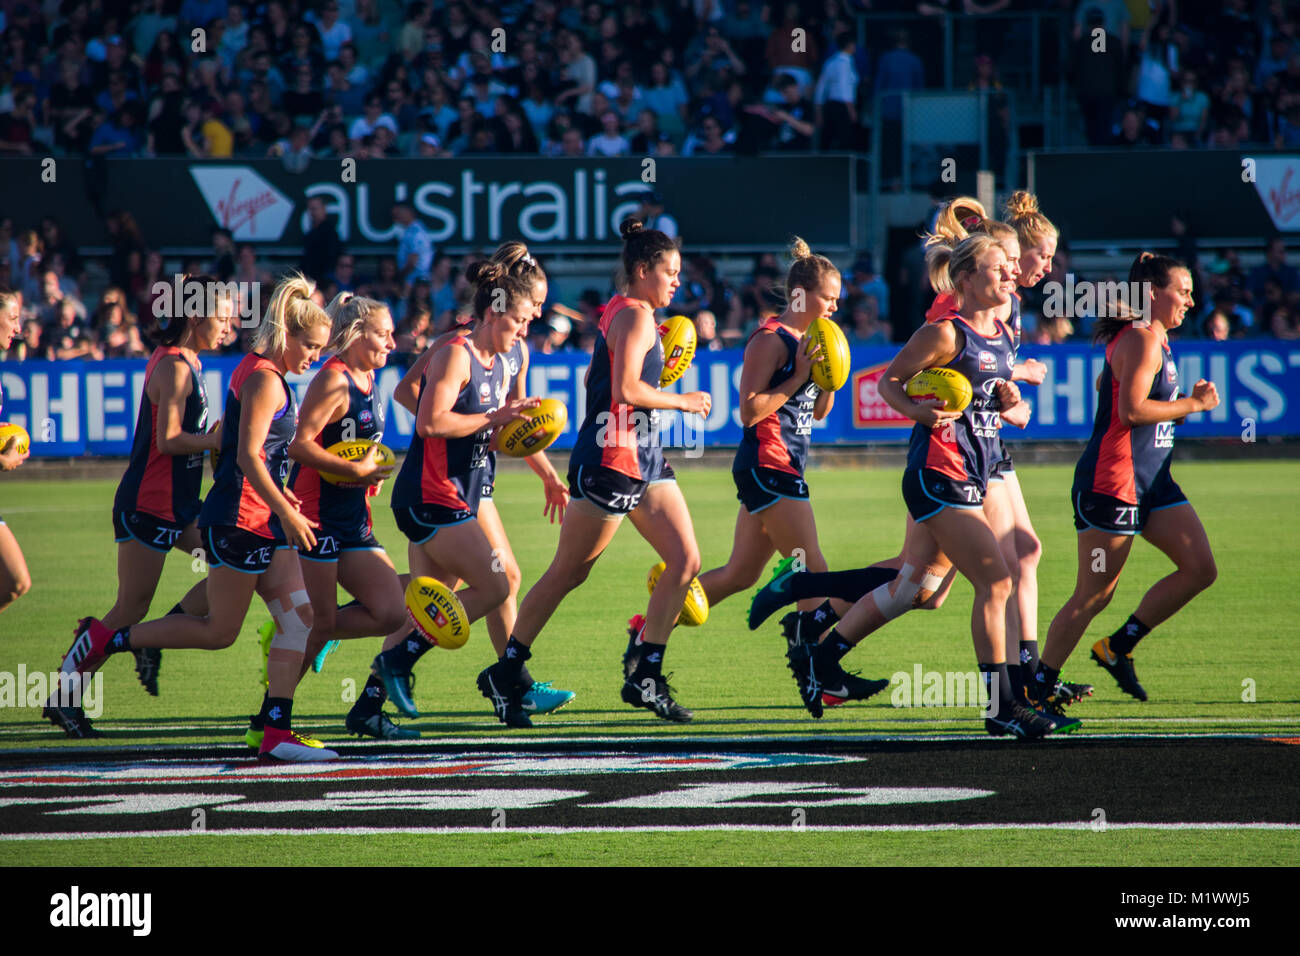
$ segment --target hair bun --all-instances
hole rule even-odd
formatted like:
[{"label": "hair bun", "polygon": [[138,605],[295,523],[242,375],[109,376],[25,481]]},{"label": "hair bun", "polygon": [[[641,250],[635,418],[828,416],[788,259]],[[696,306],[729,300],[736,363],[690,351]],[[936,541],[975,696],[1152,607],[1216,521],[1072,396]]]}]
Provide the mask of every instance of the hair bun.
[{"label": "hair bun", "polygon": [[1138,262],[1148,261],[1147,260],[1155,258],[1155,253],[1148,251],[1143,251],[1139,256]]},{"label": "hair bun", "polygon": [[630,217],[622,221],[620,228],[620,235],[625,239],[644,230],[644,223],[640,220],[634,217]]}]

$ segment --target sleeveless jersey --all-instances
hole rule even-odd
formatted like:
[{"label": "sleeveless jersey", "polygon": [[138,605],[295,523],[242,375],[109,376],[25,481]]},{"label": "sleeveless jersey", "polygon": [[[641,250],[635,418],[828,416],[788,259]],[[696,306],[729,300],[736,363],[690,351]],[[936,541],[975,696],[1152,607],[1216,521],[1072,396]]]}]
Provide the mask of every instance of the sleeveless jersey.
[{"label": "sleeveless jersey", "polygon": [[117,489],[114,500],[114,509],[124,512],[140,511],[166,521],[186,526],[197,517],[201,504],[200,494],[204,456],[202,452],[179,455],[162,454],[157,447],[157,427],[158,405],[147,396],[148,385],[157,366],[165,356],[179,356],[189,368],[191,390],[185,401],[181,423],[182,432],[201,435],[207,428],[208,403],[201,371],[187,359],[177,347],[158,347],[151,356],[145,369],[145,388],[136,425],[128,467]]},{"label": "sleeveless jersey", "polygon": [[[606,305],[598,326],[598,335],[585,381],[587,410],[570,457],[570,466],[604,466],[636,480],[654,480],[663,469],[663,456],[658,437],[659,425],[659,410],[638,408],[612,400],[612,350],[606,339],[610,324],[617,313],[632,304],[646,304],[616,294]],[[656,334],[653,345],[644,356],[639,379],[658,390],[664,362],[661,340]]]},{"label": "sleeveless jersey", "polygon": [[[492,431],[490,425],[468,436],[457,438],[417,438],[412,443],[394,484],[391,504],[395,508],[408,508],[426,505],[438,505],[449,509],[476,512],[484,484],[489,480],[488,448]],[[494,356],[491,365],[485,366],[475,357],[466,339],[459,336],[448,343],[448,347],[465,349],[469,353],[470,379],[462,388],[451,411],[469,415],[489,412],[501,406],[505,399],[507,371],[502,356]],[[431,385],[422,377],[421,394]]]},{"label": "sleeveless jersey", "polygon": [[959,354],[944,367],[960,372],[970,381],[973,393],[972,401],[959,418],[932,429],[917,423],[912,432],[907,461],[908,469],[930,468],[956,481],[973,481],[984,487],[992,473],[994,466],[1004,458],[999,443],[1000,419],[994,388],[999,381],[1009,381],[1014,360],[1011,331],[1001,320],[996,320],[997,334],[987,337],[980,335],[954,311],[941,321],[951,321],[963,335],[964,340]]},{"label": "sleeveless jersey", "polygon": [[[768,468],[803,477],[812,428],[814,403],[822,391],[810,378],[782,406],[762,420],[745,428],[733,464],[733,471],[747,471],[754,468]],[[767,388],[773,389],[787,382],[794,373],[796,351],[800,338],[786,326],[772,318],[763,322],[750,339],[760,334],[776,334],[786,349],[786,361],[772,375]]]},{"label": "sleeveless jersey", "polygon": [[[522,372],[523,358],[525,346],[524,340],[520,339],[505,353],[501,356],[506,366],[506,392],[507,398],[512,397],[515,393],[516,384]],[[495,484],[496,464],[496,450],[488,453],[488,470],[483,489],[483,496],[491,496]]]},{"label": "sleeveless jersey", "polygon": [[[1013,290],[1011,294],[1011,312],[1006,323],[1012,332],[1012,341],[1013,359],[1021,344],[1022,327],[1021,320],[1021,296]],[[952,293],[944,292],[937,295],[926,315],[926,324],[932,324],[949,316],[955,309],[955,298]]]},{"label": "sleeveless jersey", "polygon": [[278,519],[249,483],[238,464],[238,446],[241,416],[241,391],[248,378],[255,372],[266,368],[275,372],[285,393],[285,401],[273,419],[259,454],[276,486],[283,490],[289,470],[288,447],[295,434],[297,418],[294,393],[271,361],[256,353],[249,353],[238,365],[232,377],[227,395],[223,426],[221,455],[213,486],[204,502],[200,515],[199,527],[233,526],[264,537],[281,538]]},{"label": "sleeveless jersey", "polygon": [[[345,488],[323,481],[315,469],[294,462],[288,484],[302,502],[300,510],[303,515],[320,524],[322,529],[333,530],[345,538],[353,534],[363,538],[370,533],[371,521],[367,488]],[[336,356],[329,359],[321,369],[332,368],[343,373],[348,385],[348,405],[342,417],[336,422],[327,423],[314,441],[324,449],[348,438],[353,440],[378,441],[382,440],[385,422],[383,408],[372,372],[367,373],[367,387],[364,391],[359,387],[343,361]]]},{"label": "sleeveless jersey", "polygon": [[[1075,490],[1101,493],[1133,505],[1169,470],[1174,440],[1174,422],[1168,421],[1131,427],[1121,422],[1118,416],[1119,382],[1111,366],[1113,352],[1120,338],[1131,333],[1131,326],[1125,328],[1107,345],[1094,427],[1090,440],[1076,468],[1074,486]],[[1146,397],[1152,400],[1168,402],[1178,398],[1177,368],[1167,341],[1163,345],[1163,366],[1152,382]]]}]

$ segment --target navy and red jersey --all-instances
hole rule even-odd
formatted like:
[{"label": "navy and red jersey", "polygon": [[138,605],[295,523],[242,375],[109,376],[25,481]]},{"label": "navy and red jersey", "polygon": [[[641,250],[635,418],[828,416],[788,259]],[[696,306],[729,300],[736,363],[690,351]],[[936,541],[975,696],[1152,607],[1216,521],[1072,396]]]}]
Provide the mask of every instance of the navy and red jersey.
[{"label": "navy and red jersey", "polygon": [[1011,331],[1001,320],[995,320],[997,332],[990,336],[982,336],[954,311],[938,321],[951,321],[963,339],[961,348],[956,357],[944,366],[961,373],[971,382],[973,399],[959,419],[941,423],[932,429],[917,423],[912,432],[907,461],[908,469],[932,469],[956,481],[974,481],[983,489],[1003,455],[999,442],[1001,423],[995,387],[1000,381],[1010,381],[1014,360]]},{"label": "navy and red jersey", "polygon": [[[1123,336],[1133,334],[1131,325],[1121,330],[1106,347],[1106,360],[1100,381],[1098,406],[1092,435],[1075,471],[1074,489],[1108,495],[1135,506],[1162,474],[1168,471],[1174,443],[1174,424],[1171,420],[1136,426],[1125,425],[1118,417],[1118,397],[1120,382],[1114,374],[1111,363],[1114,349]],[[1167,341],[1162,344],[1164,364],[1151,383],[1146,398],[1169,403],[1178,397],[1177,367]]]},{"label": "navy and red jersey", "polygon": [[[927,324],[932,324],[945,318],[956,310],[956,303],[955,296],[948,292],[938,293],[926,315]],[[1013,356],[1017,353],[1021,343],[1022,326],[1021,319],[1021,296],[1013,290],[1011,294],[1011,311],[1006,324],[1011,329]]]},{"label": "navy and red jersey", "polygon": [[[570,466],[604,466],[636,480],[654,480],[663,470],[663,453],[658,438],[660,410],[638,408],[612,400],[612,369],[613,351],[606,338],[611,321],[622,309],[635,305],[650,307],[643,301],[615,294],[606,305],[598,325],[598,335],[586,377],[586,413],[570,457]],[[641,381],[658,389],[664,364],[662,344],[657,334],[653,345],[644,356],[640,376]]]},{"label": "navy and red jersey", "polygon": [[159,347],[153,352],[146,366],[144,389],[128,467],[117,489],[113,508],[124,513],[141,512],[166,521],[186,526],[198,516],[201,504],[200,495],[204,452],[174,455],[160,453],[157,444],[158,405],[148,397],[148,385],[159,363],[166,357],[175,356],[185,362],[190,372],[190,392],[186,399],[181,422],[181,431],[191,434],[203,434],[207,428],[208,404],[201,370],[189,361],[178,347]]},{"label": "navy and red jersey", "polygon": [[[733,471],[748,471],[754,468],[768,468],[803,477],[812,428],[814,403],[822,391],[810,378],[774,412],[753,425],[745,427],[733,464]],[[787,382],[794,373],[796,352],[801,337],[774,318],[768,318],[753,335],[776,334],[786,349],[786,360],[772,375],[767,389],[774,389]]]},{"label": "navy and red jersey", "polygon": [[264,369],[272,370],[279,379],[285,395],[284,403],[274,416],[259,455],[276,486],[283,490],[289,471],[288,447],[295,434],[297,419],[295,398],[292,389],[270,360],[256,353],[249,353],[238,365],[232,377],[227,395],[222,432],[222,448],[213,486],[204,502],[199,518],[199,527],[233,526],[263,537],[281,538],[278,517],[273,522],[271,510],[248,482],[238,463],[238,449],[241,415],[241,391],[251,374]]},{"label": "navy and red jersey", "polygon": [[[346,488],[323,481],[315,469],[294,462],[289,479],[289,486],[301,501],[300,512],[326,530],[345,536],[357,533],[357,537],[365,537],[371,530],[368,487]],[[376,388],[373,372],[365,372],[365,389],[361,387],[341,358],[334,356],[326,362],[321,371],[332,369],[343,373],[348,385],[348,405],[339,421],[327,423],[314,440],[324,449],[343,441],[350,440],[378,442],[382,439],[385,423],[383,406]]]},{"label": "navy and red jersey", "polygon": [[[412,443],[394,483],[391,505],[395,508],[409,508],[424,505],[437,505],[454,510],[467,510],[476,513],[484,484],[491,484],[488,451],[492,430],[489,426],[470,435],[458,438],[417,438]],[[471,416],[491,412],[502,405],[506,397],[507,368],[502,356],[493,356],[491,363],[485,366],[477,358],[464,337],[458,336],[446,344],[450,348],[465,348],[469,355],[470,379],[462,388],[450,411]],[[421,395],[432,386],[425,377],[421,379]]]}]

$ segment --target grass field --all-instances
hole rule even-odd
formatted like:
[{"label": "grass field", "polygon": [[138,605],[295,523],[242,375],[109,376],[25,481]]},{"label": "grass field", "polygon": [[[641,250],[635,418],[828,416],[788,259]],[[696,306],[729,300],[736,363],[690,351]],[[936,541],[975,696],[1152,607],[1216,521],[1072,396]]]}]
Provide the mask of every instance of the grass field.
[{"label": "grass field", "polygon": [[[1230,732],[1294,735],[1300,723],[1300,648],[1295,641],[1300,598],[1288,575],[1300,562],[1299,465],[1277,462],[1179,463],[1174,473],[1205,523],[1221,572],[1215,586],[1141,644],[1135,659],[1151,700],[1142,704],[1121,695],[1109,677],[1088,661],[1083,643],[1065,675],[1097,684],[1097,695],[1074,710],[1086,722],[1081,734]],[[631,526],[623,528],[585,586],[563,605],[534,648],[533,673],[579,695],[570,707],[534,723],[552,737],[649,736],[707,741],[753,734],[852,738],[869,734],[942,735],[981,733],[974,709],[895,708],[886,700],[830,710],[816,723],[800,708],[775,626],[751,634],[744,625],[748,593],[717,606],[705,628],[676,630],[666,660],[679,699],[697,715],[689,726],[667,724],[618,700],[625,620],[645,607],[645,570],[656,559]],[[0,510],[24,549],[34,579],[33,591],[0,617],[0,672],[55,670],[79,615],[104,613],[112,604],[116,585],[109,513],[113,482],[6,482],[0,485]],[[104,745],[234,743],[260,699],[255,628],[265,618],[255,606],[235,647],[220,653],[166,651],[159,698],[144,695],[126,659],[105,667]],[[823,549],[832,568],[859,566],[897,553],[904,514],[895,470],[815,470],[810,476]],[[973,670],[969,587],[960,579],[943,611],[907,615],[861,645],[845,662],[871,676],[888,677],[896,672]],[[417,669],[416,699],[427,716],[412,723],[426,738],[498,738],[503,732],[474,686],[474,676],[491,658],[485,631],[478,624],[464,650],[430,652]],[[1286,862],[1300,858],[1300,836],[1284,833],[1131,833],[1090,843],[1085,859],[1098,863]],[[1069,592],[1075,572],[1075,537],[1068,504],[1069,466],[1020,467],[1021,482],[1045,551],[1040,571],[1040,636]],[[139,846],[120,840],[69,844],[0,843],[0,863],[235,863],[248,859],[255,842],[231,836],[201,842],[158,839]],[[429,836],[410,844],[444,863],[593,862],[625,845],[631,835]],[[847,836],[811,833],[763,841],[764,862],[817,863],[820,847],[872,847],[872,862],[953,863],[954,834],[899,833]],[[307,675],[295,699],[295,726],[331,740],[343,735],[342,718],[378,644],[364,639],[345,643],[320,675]],[[524,575],[525,591],[550,560],[557,531],[542,520],[540,485],[530,473],[511,471],[500,476],[496,498]],[[707,569],[727,559],[737,504],[730,476],[723,468],[678,468]],[[1139,542],[1098,632],[1116,628],[1170,565],[1156,550]],[[327,864],[384,859],[382,839],[302,837],[285,841],[283,861]],[[29,709],[0,710],[0,751],[77,746]],[[754,842],[742,834],[710,833],[676,841],[686,863],[754,863]],[[1008,863],[1031,851],[1015,833],[962,833],[960,843],[976,861],[995,851]],[[178,553],[170,559],[152,611],[162,614],[196,579],[190,561]],[[376,533],[404,570],[406,549],[386,507],[375,508]],[[652,857],[655,837],[640,835],[635,845]],[[1086,841],[1089,835],[1060,833],[1059,840]]]}]

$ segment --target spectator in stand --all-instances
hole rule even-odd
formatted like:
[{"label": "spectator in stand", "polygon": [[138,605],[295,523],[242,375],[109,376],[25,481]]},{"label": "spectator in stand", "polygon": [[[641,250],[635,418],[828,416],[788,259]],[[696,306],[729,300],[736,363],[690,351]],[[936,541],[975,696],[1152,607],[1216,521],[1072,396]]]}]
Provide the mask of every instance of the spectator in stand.
[{"label": "spectator in stand", "polygon": [[352,40],[352,30],[350,25],[340,18],[340,6],[336,0],[327,0],[318,16],[311,13],[307,13],[307,20],[314,24],[317,31],[325,60],[337,60],[341,47]]},{"label": "spectator in stand", "polygon": [[84,317],[85,309],[79,301],[70,297],[63,297],[52,307],[55,321],[47,323],[43,335],[52,350],[50,357],[55,360],[64,360],[82,358],[102,359],[103,355]]},{"label": "spectator in stand", "polygon": [[455,261],[445,253],[438,253],[434,259],[431,276],[430,295],[433,319],[440,327],[444,322],[444,318],[448,313],[455,314],[457,307]]},{"label": "spectator in stand", "polygon": [[349,128],[348,135],[354,144],[359,144],[364,137],[371,135],[378,126],[385,125],[393,135],[397,136],[399,132],[396,120],[390,115],[383,112],[383,101],[381,96],[376,92],[367,95],[364,102],[364,114],[356,119]]},{"label": "spectator in stand", "polygon": [[434,253],[434,245],[423,225],[416,217],[411,202],[403,201],[393,204],[393,218],[400,231],[397,260],[399,278],[405,283],[409,284],[421,279],[429,280]]},{"label": "spectator in stand", "polygon": [[910,41],[907,30],[897,30],[893,35],[893,48],[881,56],[877,66],[874,88],[876,95],[880,97],[881,141],[888,147],[882,149],[882,178],[892,190],[901,187],[902,101],[901,92],[923,88],[924,84],[924,71],[922,61],[909,49]]},{"label": "spectator in stand", "polygon": [[1158,134],[1147,124],[1139,110],[1135,109],[1126,109],[1118,126],[1114,129],[1111,145],[1118,147],[1144,147],[1156,145]]},{"label": "spectator in stand", "polygon": [[745,111],[767,121],[771,126],[770,138],[767,147],[772,150],[795,151],[811,151],[816,128],[813,122],[815,113],[812,103],[806,98],[801,98],[799,83],[791,75],[781,75],[775,80],[780,99],[779,105],[756,104],[745,107]]},{"label": "spectator in stand", "polygon": [[663,61],[656,61],[650,67],[650,84],[643,90],[643,97],[647,107],[655,112],[660,129],[674,136],[680,136],[685,133],[689,98],[684,85],[680,79],[672,76],[668,67]]},{"label": "spectator in stand", "polygon": [[128,106],[114,113],[110,120],[98,107],[94,113],[96,123],[91,135],[88,152],[90,156],[104,158],[128,158],[137,154],[139,150],[139,144],[135,135],[134,110]]},{"label": "spectator in stand", "polygon": [[271,288],[274,283],[269,270],[258,263],[256,250],[250,243],[242,243],[237,247],[236,256],[236,268],[233,278],[237,283],[250,285],[256,284]]},{"label": "spectator in stand", "polygon": [[679,236],[678,224],[674,218],[666,213],[663,197],[656,191],[648,190],[640,193],[641,205],[638,217],[642,220],[645,229],[654,229],[662,232],[671,239],[678,240]]},{"label": "spectator in stand", "polygon": [[127,310],[125,294],[120,289],[109,287],[102,296],[96,310],[95,329],[105,358],[130,358],[147,356],[148,352],[143,344],[135,316]]},{"label": "spectator in stand", "polygon": [[223,282],[227,281],[235,272],[235,248],[232,231],[223,227],[214,227],[210,233],[213,250],[211,260],[205,271]]},{"label": "spectator in stand", "polygon": [[26,88],[22,88],[13,92],[13,108],[6,114],[0,116],[0,154],[30,155],[34,153],[44,152],[43,147],[34,140],[36,99],[32,91]]},{"label": "spectator in stand", "polygon": [[1194,143],[1198,145],[1204,142],[1208,128],[1210,107],[1209,97],[1198,88],[1196,73],[1190,70],[1183,71],[1181,85],[1170,98],[1169,125],[1171,133],[1180,133],[1187,137],[1189,144]]},{"label": "spectator in stand", "polygon": [[407,311],[407,315],[401,320],[395,338],[395,349],[398,353],[417,356],[423,353],[432,337],[432,325],[430,309],[425,303],[419,303]]},{"label": "spectator in stand", "polygon": [[1231,319],[1228,314],[1215,308],[1204,322],[1204,337],[1213,341],[1226,341],[1231,337],[1232,329]]},{"label": "spectator in stand", "polygon": [[1076,9],[1073,30],[1073,37],[1076,41],[1085,37],[1085,23],[1089,32],[1098,25],[1104,27],[1106,33],[1119,39],[1121,52],[1127,54],[1130,32],[1130,12],[1125,0],[1083,0]]},{"label": "spectator in stand", "polygon": [[1270,281],[1277,283],[1287,301],[1292,302],[1300,298],[1300,271],[1286,262],[1286,252],[1285,241],[1280,237],[1274,237],[1269,241],[1266,251],[1265,262],[1250,271],[1246,286],[1248,294],[1248,301],[1252,304],[1264,301],[1264,285]]},{"label": "spectator in stand", "polygon": [[[784,5],[782,22],[767,38],[766,59],[775,77],[784,74],[794,77],[799,84],[801,91],[812,89],[814,71],[820,62],[820,50],[810,21],[803,15],[798,2],[789,2]],[[796,37],[801,38],[803,42],[796,42]]]},{"label": "spectator in stand", "polygon": [[584,114],[591,114],[591,95],[594,90],[597,77],[595,63],[591,56],[584,51],[582,41],[578,34],[568,29],[561,33],[557,46],[559,61],[563,65],[561,71],[562,80],[560,91],[555,99],[557,108],[569,106]]},{"label": "spectator in stand", "polygon": [[25,230],[17,239],[18,258],[16,271],[11,263],[11,272],[17,277],[14,285],[21,293],[25,303],[34,303],[40,298],[42,291],[41,269],[43,258],[43,242],[35,230]]},{"label": "spectator in stand", "polygon": [[50,90],[47,112],[50,123],[54,129],[55,145],[65,151],[72,153],[83,153],[87,147],[91,130],[89,122],[95,101],[89,87],[82,82],[80,67],[75,62],[61,61],[59,65],[59,82]]},{"label": "spectator in stand", "polygon": [[1268,313],[1267,322],[1261,324],[1261,328],[1266,330],[1266,334],[1281,340],[1294,340],[1300,338],[1300,328],[1297,324],[1294,310],[1283,303],[1274,308]]},{"label": "spectator in stand", "polygon": [[887,323],[882,323],[879,316],[877,299],[870,296],[857,296],[846,311],[850,314],[844,330],[850,345],[887,345],[891,342],[892,332]]},{"label": "spectator in stand", "polygon": [[1074,90],[1084,119],[1085,133],[1089,146],[1109,146],[1115,111],[1124,93],[1126,83],[1125,70],[1125,57],[1119,36],[1106,35],[1100,44],[1093,38],[1092,31],[1105,28],[1106,16],[1103,10],[1093,7],[1088,16],[1086,32],[1080,33],[1077,28],[1072,47]]},{"label": "spectator in stand", "polygon": [[343,250],[334,221],[328,217],[324,196],[314,195],[306,199],[307,227],[303,241],[303,254],[299,266],[303,274],[317,283],[323,283],[334,271],[339,258]]},{"label": "spectator in stand", "polygon": [[710,115],[703,118],[700,122],[698,132],[690,135],[683,147],[682,154],[688,156],[722,155],[732,151],[732,144],[724,137],[722,125],[716,117]]},{"label": "spectator in stand", "polygon": [[815,123],[821,130],[821,150],[853,150],[858,148],[858,135],[856,103],[859,80],[854,60],[857,47],[853,34],[846,29],[836,37],[837,52],[827,61],[817,82],[813,97],[816,108]]},{"label": "spectator in stand", "polygon": [[626,137],[621,134],[618,115],[614,111],[608,110],[600,117],[601,125],[601,132],[590,139],[587,145],[587,152],[589,156],[611,157],[628,155],[630,149],[630,145]]},{"label": "spectator in stand", "polygon": [[1171,78],[1178,70],[1177,49],[1170,42],[1170,24],[1161,16],[1150,21],[1142,34],[1137,79],[1137,101],[1154,129],[1158,138],[1162,138],[1162,131],[1170,103]]},{"label": "spectator in stand", "polygon": [[724,347],[717,334],[717,324],[716,317],[712,311],[705,309],[697,312],[693,320],[696,328],[697,338],[697,351],[708,351],[724,349]]}]

